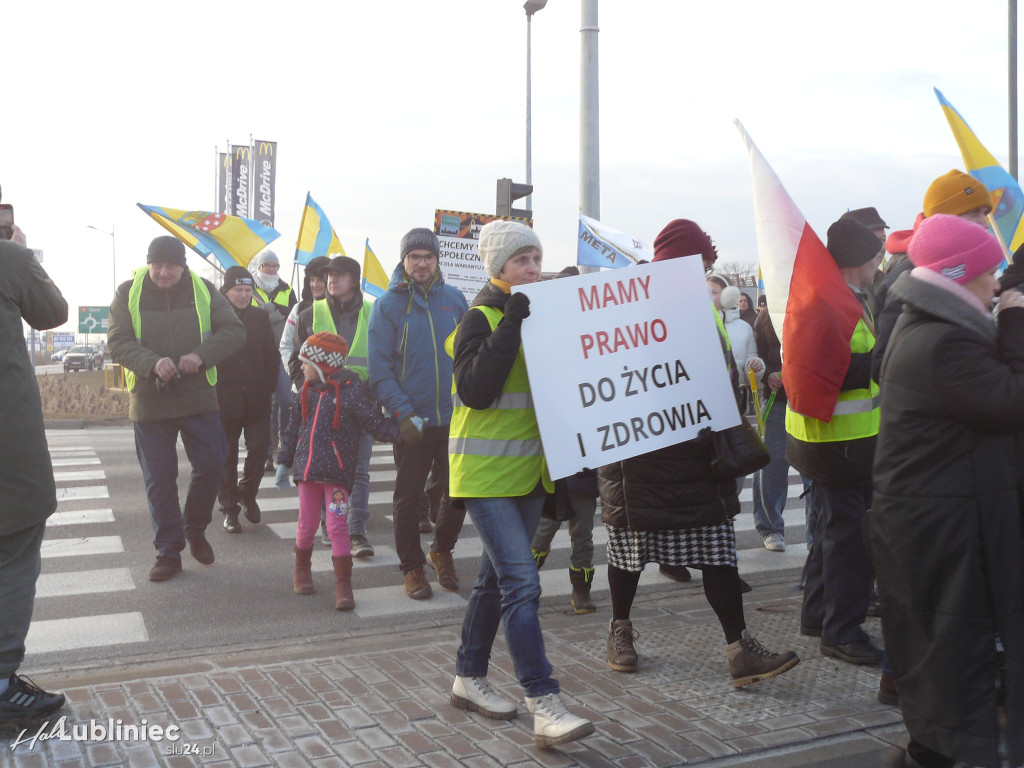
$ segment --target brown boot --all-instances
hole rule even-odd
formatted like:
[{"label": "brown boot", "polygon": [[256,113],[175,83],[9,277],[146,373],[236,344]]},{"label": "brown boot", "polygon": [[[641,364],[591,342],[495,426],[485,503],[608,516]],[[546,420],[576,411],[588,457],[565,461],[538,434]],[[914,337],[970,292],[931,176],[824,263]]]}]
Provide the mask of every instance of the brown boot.
[{"label": "brown boot", "polygon": [[332,556],[335,578],[335,610],[354,610],[355,604],[351,582],[352,566],[352,555],[346,556]]},{"label": "brown boot", "polygon": [[459,581],[457,573],[454,566],[453,558],[451,552],[429,551],[427,555],[427,563],[437,571],[437,577],[439,585],[446,590],[456,592],[459,587]]},{"label": "brown boot", "polygon": [[311,571],[312,546],[308,549],[301,549],[296,546],[294,549],[295,553],[295,564],[293,576],[293,589],[296,594],[307,595],[313,594],[314,590]]},{"label": "brown boot", "polygon": [[610,631],[607,643],[607,654],[606,659],[608,667],[615,671],[633,673],[638,670],[638,655],[634,646],[634,639],[636,635],[630,620],[611,620]]},{"label": "brown boot", "polygon": [[794,651],[787,651],[783,653],[773,653],[753,637],[748,630],[744,629],[739,640],[727,646],[725,650],[734,687],[741,687],[788,671],[799,663],[799,659]]},{"label": "brown boot", "polygon": [[409,571],[404,574],[404,580],[405,590],[408,596],[413,599],[427,599],[432,597],[433,592],[424,574],[423,568],[421,567]]}]

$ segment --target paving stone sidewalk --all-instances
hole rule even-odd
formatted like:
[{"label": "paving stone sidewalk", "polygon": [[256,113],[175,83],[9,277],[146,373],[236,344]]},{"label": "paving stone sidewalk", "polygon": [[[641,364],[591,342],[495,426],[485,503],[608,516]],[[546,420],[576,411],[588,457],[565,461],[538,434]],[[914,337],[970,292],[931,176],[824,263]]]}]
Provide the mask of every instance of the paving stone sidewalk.
[{"label": "paving stone sidewalk", "polygon": [[[815,640],[797,636],[799,601],[785,577],[758,584],[745,598],[747,625],[772,649],[795,648],[802,662],[785,675],[736,690],[729,680],[721,630],[698,585],[682,585],[638,595],[633,617],[641,663],[639,673],[629,675],[608,671],[604,658],[610,607],[605,598],[594,615],[577,617],[550,601],[541,607],[548,655],[568,706],[596,722],[596,735],[557,749],[538,751],[502,637],[496,642],[490,681],[521,703],[517,720],[493,721],[448,705],[459,638],[459,624],[396,627],[393,631],[324,639],[296,646],[242,650],[118,668],[115,658],[105,670],[56,670],[36,677],[40,685],[63,687],[70,703],[61,713],[69,736],[74,726],[178,726],[179,740],[32,740],[33,730],[12,750],[19,733],[0,732],[0,765],[21,768],[49,766],[347,766],[386,767],[611,766],[631,768],[709,763],[715,765],[818,765],[806,762],[770,762],[769,757],[869,734],[883,745],[905,739],[898,710],[877,704],[878,669],[851,666],[820,656]],[[866,629],[878,637],[878,621],[869,619]],[[54,716],[45,732],[58,725]]]}]

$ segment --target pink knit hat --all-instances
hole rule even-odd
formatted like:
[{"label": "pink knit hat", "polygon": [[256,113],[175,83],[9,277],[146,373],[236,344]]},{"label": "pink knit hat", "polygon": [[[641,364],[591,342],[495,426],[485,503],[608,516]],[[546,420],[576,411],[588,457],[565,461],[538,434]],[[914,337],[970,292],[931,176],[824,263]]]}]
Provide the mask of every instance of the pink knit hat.
[{"label": "pink knit hat", "polygon": [[915,266],[927,268],[961,285],[966,284],[985,272],[998,266],[1005,258],[997,239],[981,226],[956,216],[947,214],[934,214],[923,221],[910,241],[907,254]]}]

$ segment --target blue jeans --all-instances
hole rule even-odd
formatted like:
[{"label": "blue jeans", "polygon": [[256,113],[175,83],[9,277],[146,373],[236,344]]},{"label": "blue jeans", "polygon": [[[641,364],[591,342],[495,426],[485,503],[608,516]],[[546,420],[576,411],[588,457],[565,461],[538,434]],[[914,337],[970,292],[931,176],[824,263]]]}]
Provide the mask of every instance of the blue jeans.
[{"label": "blue jeans", "polygon": [[[785,458],[786,431],[785,426],[785,403],[775,401],[769,412],[765,424],[764,442],[772,459],[768,466],[754,474],[752,491],[753,499],[753,515],[756,529],[763,539],[774,533],[785,536],[783,514],[788,498],[788,485],[789,465]],[[803,482],[806,490],[810,482],[804,478]]]},{"label": "blue jeans", "polygon": [[817,513],[817,524],[813,543],[809,551],[804,573],[805,579],[801,620],[803,627],[822,627],[821,642],[828,645],[837,645],[868,640],[868,636],[861,627],[866,617],[871,592],[872,574],[864,529],[865,515],[871,504],[872,487],[870,482],[851,487],[835,487],[814,482],[809,496]]},{"label": "blue jeans", "polygon": [[[207,414],[145,422],[134,422],[136,450],[145,483],[158,556],[179,559],[187,537],[203,535],[212,518],[212,512],[228,448],[218,411]],[[176,445],[179,432],[192,468],[191,478],[184,507],[184,520],[177,489],[178,459]]]},{"label": "blue jeans", "polygon": [[538,614],[539,599],[541,592],[538,569],[532,555],[531,544],[544,503],[543,493],[523,497],[505,498],[465,499],[465,505],[484,545],[479,572],[471,593],[463,623],[461,641],[456,660],[456,674],[465,677],[486,677],[493,642],[500,622],[504,624],[506,640],[518,680],[529,698],[560,692],[558,684],[551,676],[552,668],[546,657]]},{"label": "blue jeans", "polygon": [[366,523],[369,517],[368,501],[369,493],[369,467],[374,440],[369,433],[362,433],[359,438],[358,456],[355,471],[353,486],[350,490],[349,499],[350,508],[349,515],[349,534],[366,536]]}]

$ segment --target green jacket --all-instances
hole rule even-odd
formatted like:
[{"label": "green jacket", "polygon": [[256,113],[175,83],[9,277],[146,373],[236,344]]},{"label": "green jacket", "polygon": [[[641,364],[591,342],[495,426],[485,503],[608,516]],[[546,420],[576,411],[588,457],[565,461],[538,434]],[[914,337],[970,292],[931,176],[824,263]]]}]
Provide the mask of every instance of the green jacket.
[{"label": "green jacket", "polygon": [[39,390],[26,346],[23,320],[38,330],[54,328],[67,322],[68,304],[30,250],[7,240],[0,240],[0,422],[4,425],[5,439],[0,442],[0,536],[6,536],[42,523],[55,511],[57,504],[53,472],[45,434]]},{"label": "green jacket", "polygon": [[210,386],[203,371],[174,380],[162,392],[157,389],[152,369],[160,358],[168,357],[176,364],[187,353],[196,353],[206,366],[215,366],[243,346],[246,337],[245,330],[234,309],[223,295],[204,279],[210,292],[211,333],[205,342],[201,342],[191,278],[186,270],[178,284],[166,290],[158,289],[147,274],[143,283],[140,304],[142,338],[136,339],[128,306],[128,298],[132,280],[119,285],[110,309],[108,348],[112,361],[135,373],[136,384],[130,395],[129,419],[142,422],[206,414],[219,410],[215,387]]}]

